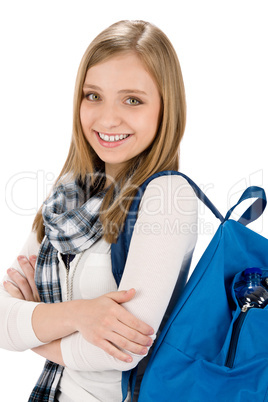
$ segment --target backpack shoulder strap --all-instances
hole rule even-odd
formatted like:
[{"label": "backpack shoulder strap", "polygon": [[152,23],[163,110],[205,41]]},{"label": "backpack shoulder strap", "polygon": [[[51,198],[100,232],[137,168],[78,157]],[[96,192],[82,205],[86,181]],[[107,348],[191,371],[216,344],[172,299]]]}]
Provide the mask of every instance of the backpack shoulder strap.
[{"label": "backpack shoulder strap", "polygon": [[223,217],[217,209],[199,187],[188,177],[180,172],[170,170],[156,173],[149,177],[138,190],[136,195],[132,203],[124,225],[124,227],[118,238],[117,243],[111,245],[111,249],[112,267],[114,277],[118,287],[124,270],[130,243],[136,221],[138,214],[139,205],[141,201],[143,195],[148,184],[154,179],[161,176],[165,176],[176,175],[181,176],[186,179],[193,189],[198,198],[208,207],[215,216],[217,218],[222,222],[225,221]]}]

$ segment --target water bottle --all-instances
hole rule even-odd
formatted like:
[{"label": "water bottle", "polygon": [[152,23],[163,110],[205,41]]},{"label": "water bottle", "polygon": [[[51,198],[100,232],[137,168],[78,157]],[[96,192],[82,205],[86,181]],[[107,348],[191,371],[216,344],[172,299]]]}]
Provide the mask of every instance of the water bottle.
[{"label": "water bottle", "polygon": [[243,311],[247,311],[248,308],[264,308],[268,303],[268,293],[265,287],[261,284],[262,272],[261,268],[252,267],[254,268],[247,268],[243,273],[245,283],[242,287],[238,287],[235,291],[238,302]]}]

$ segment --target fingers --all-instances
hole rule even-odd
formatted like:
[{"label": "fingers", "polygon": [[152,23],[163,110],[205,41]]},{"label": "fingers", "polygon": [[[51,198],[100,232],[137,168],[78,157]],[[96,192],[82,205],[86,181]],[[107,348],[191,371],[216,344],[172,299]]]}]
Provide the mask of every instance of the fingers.
[{"label": "fingers", "polygon": [[22,270],[25,275],[30,287],[34,300],[35,301],[40,301],[39,295],[36,286],[34,277],[35,273],[35,269],[36,257],[35,255],[29,257],[29,259],[28,259],[24,256],[20,256],[18,257],[18,261]]},{"label": "fingers", "polygon": [[12,297],[20,299],[25,300],[23,294],[21,292],[15,285],[8,281],[5,281],[3,284],[6,290]]},{"label": "fingers", "polygon": [[128,359],[131,357],[125,353],[132,353],[138,355],[147,355],[148,351],[148,348],[152,345],[153,341],[151,337],[147,336],[140,332],[136,329],[130,327],[124,324],[117,319],[110,324],[110,331],[107,332],[106,336],[106,340],[107,340],[120,350],[121,354],[117,353],[117,358],[121,360],[122,358],[126,361],[132,361]]},{"label": "fingers", "polygon": [[123,361],[127,363],[131,363],[133,360],[133,358],[129,355],[123,351],[121,350],[110,342],[106,340],[101,340],[98,345],[98,347],[99,347],[105,351],[105,352],[113,357],[118,360]]},{"label": "fingers", "polygon": [[[148,342],[149,336],[154,334],[154,329],[150,326],[139,319],[129,312],[122,306],[120,306],[122,309],[118,317],[118,321],[123,324],[124,324],[125,328],[128,333],[127,335],[126,333],[127,338],[131,333],[132,335],[132,340],[136,340],[137,337],[142,338],[144,338],[144,334],[146,337]],[[134,335],[135,333],[135,337],[133,337]]]},{"label": "fingers", "polygon": [[123,291],[110,293],[95,299],[87,300],[79,300],[77,313],[74,318],[74,328],[89,342],[102,349],[112,356],[120,360],[127,362],[131,362],[132,358],[130,354],[142,355],[146,355],[152,343],[152,338],[148,335],[153,335],[154,331],[150,326],[142,322],[129,312],[119,303],[113,299],[122,300],[131,299],[135,294],[135,290],[131,289],[129,292]]},{"label": "fingers", "polygon": [[131,289],[126,291],[121,291],[111,292],[105,295],[105,296],[110,298],[114,301],[120,304],[123,303],[130,301],[135,295],[136,292],[135,289]]},{"label": "fingers", "polygon": [[115,358],[125,362],[132,362],[133,358],[132,358],[131,354],[140,355],[147,355],[149,348],[153,342],[151,338],[144,337],[142,338],[136,338],[135,331],[129,336],[137,339],[137,343],[130,340],[120,334],[125,332],[124,328],[117,327],[117,330],[121,332],[119,333],[110,330],[104,329],[99,337],[95,336],[92,340],[93,344],[101,348],[106,352]]},{"label": "fingers", "polygon": [[147,338],[144,343],[146,344],[144,346],[141,342],[137,343],[133,342],[117,333],[113,332],[112,332],[108,340],[114,345],[122,351],[126,353],[129,353],[137,355],[147,355],[149,348],[152,344],[152,340],[151,338],[148,342]]},{"label": "fingers", "polygon": [[[113,337],[109,340],[114,343],[115,343],[120,347],[130,352],[137,354],[147,354],[147,348],[151,346],[153,342],[152,338],[141,333],[119,322],[118,321],[116,329],[113,332]],[[119,344],[115,340],[115,338],[118,339]],[[120,335],[120,340],[119,338]]]},{"label": "fingers", "polygon": [[10,268],[7,272],[11,280],[16,284],[20,291],[23,296],[24,299],[28,301],[32,301],[33,297],[32,291],[28,281],[23,275],[19,273],[16,269]]},{"label": "fingers", "polygon": [[24,256],[19,256],[18,261],[22,270],[24,275],[15,269],[11,268],[7,271],[10,278],[15,284],[17,286],[10,286],[8,281],[5,287],[9,294],[14,297],[21,298],[28,301],[34,301],[39,302],[40,300],[38,292],[36,287],[34,278],[36,257],[32,256],[28,259]]},{"label": "fingers", "polygon": [[154,334],[154,329],[150,326],[129,313],[126,315],[120,316],[120,321],[126,325],[128,327],[137,331],[141,334],[143,334],[149,336]]},{"label": "fingers", "polygon": [[[94,343],[101,348],[100,343],[103,343],[108,353],[120,360],[128,362],[132,362],[132,359],[128,352],[138,355],[147,355],[149,347],[152,345],[153,341],[149,335],[153,335],[154,331],[150,326],[144,323],[131,314],[122,306],[116,303],[109,309],[109,313],[101,318],[101,329],[99,339],[94,338]],[[104,341],[108,342],[108,344],[102,342]]]},{"label": "fingers", "polygon": [[135,330],[120,322],[116,316],[111,315],[102,318],[99,332],[96,332],[94,342],[95,343],[100,341],[100,339],[104,339],[114,344],[118,348],[120,348],[132,353],[143,355],[147,354],[149,348],[153,342],[151,337],[142,334]]},{"label": "fingers", "polygon": [[102,349],[113,357],[122,361],[127,362],[132,362],[133,359],[131,354],[146,356],[148,352],[148,348],[134,343],[129,341],[129,340],[114,332],[110,332],[106,337],[95,338],[92,343],[96,346],[100,347]]},{"label": "fingers", "polygon": [[[119,321],[120,321],[124,324],[131,329],[133,329],[138,332],[145,335],[152,335],[154,334],[154,330],[152,327],[140,320],[130,313],[122,306],[121,311],[120,309]],[[117,303],[121,304],[130,301],[135,295],[135,289],[131,289],[127,291],[112,292],[105,295],[105,296],[110,298]],[[118,315],[118,313],[114,314]]]}]

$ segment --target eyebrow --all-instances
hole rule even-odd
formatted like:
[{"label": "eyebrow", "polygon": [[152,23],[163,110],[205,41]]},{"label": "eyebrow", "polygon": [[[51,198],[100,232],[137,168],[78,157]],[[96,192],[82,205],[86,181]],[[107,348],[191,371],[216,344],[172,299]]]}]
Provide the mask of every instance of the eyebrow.
[{"label": "eyebrow", "polygon": [[99,90],[100,92],[101,88],[95,85],[93,85],[85,83],[83,86],[83,88],[87,88]]},{"label": "eyebrow", "polygon": [[124,89],[117,92],[122,93],[135,93],[147,95],[148,94],[144,91],[136,89]]},{"label": "eyebrow", "polygon": [[[137,89],[123,89],[117,92],[120,93],[134,93],[146,95],[148,94],[144,91]],[[83,87],[84,88],[94,89],[95,90],[102,91],[102,89],[96,85],[90,84],[85,83]]]}]

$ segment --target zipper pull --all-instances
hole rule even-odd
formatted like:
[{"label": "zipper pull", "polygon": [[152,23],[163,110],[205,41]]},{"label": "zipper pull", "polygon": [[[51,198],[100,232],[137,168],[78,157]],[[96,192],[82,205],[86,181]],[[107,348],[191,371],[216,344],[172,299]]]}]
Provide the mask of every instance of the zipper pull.
[{"label": "zipper pull", "polygon": [[268,289],[268,277],[265,277],[262,282],[262,284],[266,287],[264,288]]},{"label": "zipper pull", "polygon": [[251,303],[248,303],[248,302],[242,306],[241,311],[243,312],[247,312],[248,310],[249,309],[254,307],[255,306]]}]

